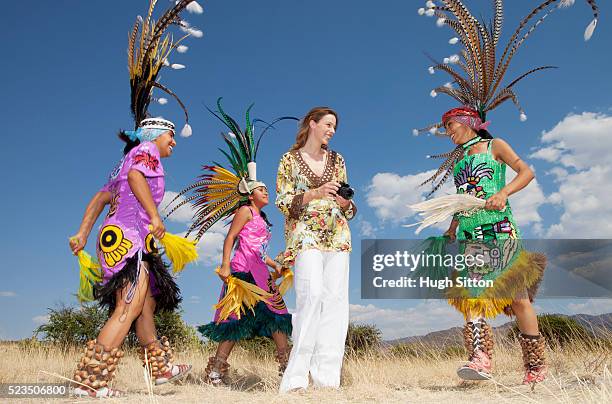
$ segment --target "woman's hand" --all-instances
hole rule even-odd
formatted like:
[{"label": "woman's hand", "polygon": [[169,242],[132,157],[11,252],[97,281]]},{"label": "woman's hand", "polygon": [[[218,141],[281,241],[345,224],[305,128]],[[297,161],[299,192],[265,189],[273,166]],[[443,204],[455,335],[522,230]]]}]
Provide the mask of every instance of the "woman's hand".
[{"label": "woman's hand", "polygon": [[339,195],[336,195],[335,198],[336,201],[340,207],[344,210],[345,210],[349,207],[351,203],[350,200],[348,200],[344,198]]},{"label": "woman's hand", "polygon": [[340,187],[339,183],[334,181],[330,181],[315,189],[316,193],[316,198],[319,199],[330,197],[337,197],[337,192]]},{"label": "woman's hand", "polygon": [[219,277],[224,281],[222,282],[226,282],[228,277],[230,276],[231,272],[229,263],[223,263],[220,268],[218,272]]},{"label": "woman's hand", "polygon": [[501,211],[505,208],[507,201],[508,195],[504,191],[500,191],[487,199],[485,205],[485,209],[490,210],[496,210]]},{"label": "woman's hand", "polygon": [[77,255],[79,251],[83,250],[86,244],[87,240],[87,235],[85,235],[81,233],[78,233],[75,235],[69,238],[69,244],[73,254]]},{"label": "woman's hand", "polygon": [[448,237],[450,242],[454,242],[456,239],[456,227],[450,227],[443,235],[443,236]]},{"label": "woman's hand", "polygon": [[156,215],[152,217],[151,222],[151,232],[154,236],[156,239],[160,240],[164,237],[165,233],[165,227],[159,215]]}]

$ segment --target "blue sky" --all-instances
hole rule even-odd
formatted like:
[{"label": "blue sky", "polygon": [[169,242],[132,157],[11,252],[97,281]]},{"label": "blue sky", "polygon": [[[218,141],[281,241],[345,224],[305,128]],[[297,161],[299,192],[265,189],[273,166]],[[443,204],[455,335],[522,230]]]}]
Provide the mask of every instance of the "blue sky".
[{"label": "blue sky", "polygon": [[[359,299],[359,240],[367,237],[396,238],[415,237],[413,231],[400,226],[415,220],[404,204],[418,200],[425,190],[414,188],[425,172],[437,166],[424,155],[451,149],[450,142],[432,137],[415,138],[410,131],[434,121],[454,103],[447,97],[430,98],[429,90],[449,80],[441,74],[428,75],[425,51],[440,59],[458,51],[446,42],[453,36],[449,29],[437,28],[434,20],[416,15],[423,2],[387,0],[383,2],[349,1],[267,1],[255,2],[231,1],[201,2],[206,12],[185,17],[204,32],[203,39],[188,38],[189,52],[172,56],[170,61],[187,65],[187,69],[163,71],[162,82],[177,92],[189,108],[194,136],[179,141],[172,158],[165,160],[167,192],[180,190],[199,174],[199,166],[219,157],[221,124],[203,108],[223,96],[226,111],[239,118],[250,103],[255,101],[254,116],[267,120],[284,115],[300,116],[315,105],[330,105],[340,113],[340,125],[331,146],[346,157],[350,182],[357,190],[358,218],[351,222],[355,248],[351,261],[351,315],[354,320],[377,323],[387,338],[418,334],[459,324],[461,319],[441,302]],[[127,35],[137,15],[145,13],[146,0],[98,2],[57,1],[11,2],[4,5],[4,22],[1,27],[3,56],[0,107],[4,125],[5,152],[1,161],[3,185],[2,280],[0,284],[0,339],[28,337],[50,308],[59,303],[76,304],[75,294],[78,284],[76,261],[67,248],[67,238],[76,232],[88,199],[98,190],[121,155],[122,144],[115,136],[118,129],[132,127],[126,57]],[[602,196],[612,194],[612,167],[608,161],[612,130],[612,82],[609,75],[611,27],[606,18],[612,10],[609,2],[600,2],[602,18],[592,40],[585,44],[581,34],[591,19],[590,9],[580,0],[572,8],[555,13],[534,33],[514,59],[507,81],[536,65],[552,64],[562,67],[525,80],[515,88],[529,119],[520,123],[517,110],[508,102],[490,115],[492,133],[505,138],[536,171],[538,181],[512,201],[525,237],[582,238],[612,236],[612,211]],[[209,322],[220,285],[212,271],[223,229],[217,229],[203,246],[203,262],[187,268],[178,280],[184,296],[185,319],[191,324]],[[258,163],[258,174],[268,184],[274,183],[278,159],[292,145],[296,130],[294,122],[284,122],[264,140]],[[609,300],[541,300],[537,307],[543,311],[602,313],[612,310]],[[530,1],[507,1],[502,43],[534,4]],[[272,252],[282,250],[282,216],[273,205],[266,209],[274,223]],[[171,100],[166,106],[153,105],[150,112],[180,122],[183,116]],[[476,15],[491,16],[490,2],[468,0]],[[184,231],[185,222],[168,222],[169,231]],[[86,250],[95,251],[95,229]],[[159,0],[158,14],[170,2]],[[287,296],[288,307],[294,307],[294,295]]]}]

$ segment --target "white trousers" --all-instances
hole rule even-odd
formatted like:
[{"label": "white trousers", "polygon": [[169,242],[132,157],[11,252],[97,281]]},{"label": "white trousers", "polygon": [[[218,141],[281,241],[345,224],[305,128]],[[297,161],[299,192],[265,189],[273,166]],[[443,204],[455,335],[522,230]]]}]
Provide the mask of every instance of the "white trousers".
[{"label": "white trousers", "polygon": [[285,392],[297,388],[307,388],[309,372],[315,387],[339,387],[341,370],[349,318],[348,288],[349,282],[349,252],[306,250],[297,255],[294,270],[295,275],[296,311],[293,315],[292,349],[289,360],[280,385],[280,391]]}]

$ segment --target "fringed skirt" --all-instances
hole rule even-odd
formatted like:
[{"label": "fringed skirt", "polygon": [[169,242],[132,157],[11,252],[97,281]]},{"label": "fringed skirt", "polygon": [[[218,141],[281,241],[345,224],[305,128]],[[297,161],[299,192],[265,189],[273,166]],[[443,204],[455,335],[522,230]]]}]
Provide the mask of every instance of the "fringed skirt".
[{"label": "fringed skirt", "polygon": [[[459,240],[459,256],[483,257],[484,265],[470,265],[458,271],[456,266],[441,264],[425,266],[414,273],[413,277],[426,276],[431,279],[442,280],[452,279],[452,286],[445,289],[445,296],[450,304],[462,313],[466,318],[481,316],[493,318],[502,313],[512,315],[511,305],[514,300],[528,298],[533,303],[546,266],[546,255],[523,249],[522,240],[506,238],[486,241],[468,240]],[[425,241],[427,245],[422,254],[446,257],[449,252],[448,239],[444,237],[433,237]]]},{"label": "fringed skirt", "polygon": [[[156,254],[146,254],[142,256],[142,261],[148,263],[149,279],[149,287],[156,302],[156,312],[161,311],[171,311],[176,309],[182,300],[178,286],[170,272],[169,266]],[[116,299],[117,291],[122,289],[126,286],[134,284],[137,280],[138,272],[138,254],[128,259],[124,267],[105,283],[94,286],[94,296],[101,306],[109,308],[109,312],[112,313],[116,306]]]},{"label": "fringed skirt", "polygon": [[[282,298],[274,286],[271,277],[268,281],[268,286],[264,289],[274,295],[268,305],[263,302],[258,302],[252,311],[247,309],[239,318],[234,315],[223,321],[218,321],[218,311],[215,316],[215,320],[207,324],[198,327],[199,332],[205,337],[212,341],[218,342],[225,341],[236,341],[252,338],[256,336],[271,337],[273,333],[278,332],[282,333],[288,336],[291,335],[292,329],[291,315],[287,312],[286,307]],[[233,272],[232,276],[253,284],[257,284],[250,272]],[[226,288],[224,286],[219,301],[225,296]]]}]

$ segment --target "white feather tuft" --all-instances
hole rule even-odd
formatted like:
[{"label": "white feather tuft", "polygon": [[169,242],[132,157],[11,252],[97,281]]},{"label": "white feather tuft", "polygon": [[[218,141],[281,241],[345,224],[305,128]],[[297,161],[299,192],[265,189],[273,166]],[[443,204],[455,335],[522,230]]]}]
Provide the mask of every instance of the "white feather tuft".
[{"label": "white feather tuft", "polygon": [[575,1],[576,0],[562,0],[559,5],[559,8],[566,8],[574,5]]},{"label": "white feather tuft", "polygon": [[449,39],[448,43],[452,45],[454,45],[458,43],[459,42],[459,38],[455,37],[454,37],[450,39]]},{"label": "white feather tuft", "polygon": [[445,64],[449,64],[450,60],[448,57],[446,57],[443,59],[443,63]]},{"label": "white feather tuft", "polygon": [[525,122],[527,119],[527,115],[525,113],[521,113],[520,116],[520,120],[521,122]]},{"label": "white feather tuft", "polygon": [[143,19],[141,15],[137,15],[137,21],[141,24],[143,23]]},{"label": "white feather tuft", "polygon": [[437,132],[437,128],[433,127],[434,128],[430,128],[429,131],[430,134],[435,135]]},{"label": "white feather tuft", "polygon": [[463,212],[468,213],[474,212],[484,208],[486,200],[466,194],[452,194],[428,200],[408,206],[413,210],[424,220],[417,223],[409,225],[404,225],[404,227],[419,226],[415,232],[416,235],[425,228],[432,225],[443,221],[457,213]]},{"label": "white feather tuft", "polygon": [[157,101],[160,105],[164,105],[168,103],[168,99],[164,98],[158,98]]},{"label": "white feather tuft", "polygon": [[444,87],[451,89],[453,88],[453,86],[451,82],[448,82],[444,84]]},{"label": "white feather tuft", "polygon": [[186,66],[182,64],[180,64],[174,63],[170,65],[171,68],[175,70],[180,70],[185,68]]},{"label": "white feather tuft", "polygon": [[436,22],[436,25],[439,27],[443,27],[445,23],[446,19],[444,18],[438,18]]},{"label": "white feather tuft", "polygon": [[413,129],[412,132],[413,135],[416,136],[420,133],[419,132],[418,129]]},{"label": "white feather tuft", "polygon": [[431,90],[430,95],[433,98],[435,98],[438,94],[435,89],[433,90]]},{"label": "white feather tuft", "polygon": [[425,7],[429,8],[433,8],[435,7],[435,3],[433,1],[429,0],[428,0],[425,5]]},{"label": "white feather tuft", "polygon": [[425,11],[425,15],[429,17],[430,17],[434,16],[435,10],[433,9],[428,9]]},{"label": "white feather tuft", "polygon": [[417,11],[420,16],[421,14],[421,16],[425,14],[425,9],[423,8],[419,8]]},{"label": "white feather tuft", "polygon": [[184,45],[179,45],[176,49],[178,53],[183,53],[187,52],[188,48],[189,50],[188,46]]},{"label": "white feather tuft", "polygon": [[180,135],[183,137],[190,137],[192,134],[192,129],[191,127],[187,122],[184,127],[182,129]]},{"label": "white feather tuft", "polygon": [[449,57],[449,61],[451,64],[455,64],[459,62],[460,58],[458,55],[454,54]]},{"label": "white feather tuft", "polygon": [[195,1],[193,1],[186,6],[187,11],[191,13],[200,14],[204,13],[203,12],[203,10],[202,6]]},{"label": "white feather tuft", "polygon": [[163,66],[170,66],[170,64],[168,60],[166,59],[168,58],[164,59],[163,64]]},{"label": "white feather tuft", "polygon": [[428,72],[433,75],[434,73],[435,75],[435,70],[433,66],[429,66],[428,68]]},{"label": "white feather tuft", "polygon": [[588,41],[592,36],[597,25],[598,20],[597,19],[593,19],[592,21],[587,27],[585,31],[584,36],[585,41]]}]

